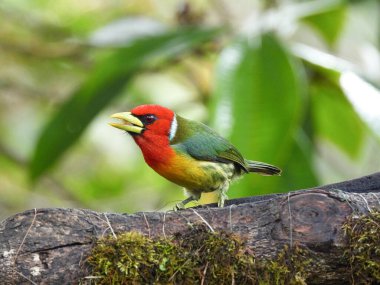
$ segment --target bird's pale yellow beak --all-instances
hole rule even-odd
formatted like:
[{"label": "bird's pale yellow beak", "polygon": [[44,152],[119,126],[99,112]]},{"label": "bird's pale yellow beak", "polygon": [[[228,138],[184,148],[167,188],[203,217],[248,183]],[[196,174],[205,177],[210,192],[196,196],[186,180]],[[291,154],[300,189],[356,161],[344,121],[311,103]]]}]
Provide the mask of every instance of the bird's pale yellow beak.
[{"label": "bird's pale yellow beak", "polygon": [[129,112],[123,112],[119,113],[116,113],[112,115],[111,114],[111,118],[115,118],[120,120],[123,122],[119,123],[108,123],[112,126],[119,129],[124,130],[128,132],[139,134],[144,130],[144,126],[142,122],[136,117]]}]

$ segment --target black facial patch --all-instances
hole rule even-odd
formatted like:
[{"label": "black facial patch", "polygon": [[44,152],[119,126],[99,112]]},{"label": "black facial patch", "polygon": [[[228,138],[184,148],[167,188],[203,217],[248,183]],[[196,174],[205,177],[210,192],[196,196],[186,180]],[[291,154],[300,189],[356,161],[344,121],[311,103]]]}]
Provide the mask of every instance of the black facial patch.
[{"label": "black facial patch", "polygon": [[157,117],[155,115],[151,114],[148,114],[144,115],[135,115],[135,117],[136,117],[142,122],[144,126],[149,125],[153,123],[157,120]]}]

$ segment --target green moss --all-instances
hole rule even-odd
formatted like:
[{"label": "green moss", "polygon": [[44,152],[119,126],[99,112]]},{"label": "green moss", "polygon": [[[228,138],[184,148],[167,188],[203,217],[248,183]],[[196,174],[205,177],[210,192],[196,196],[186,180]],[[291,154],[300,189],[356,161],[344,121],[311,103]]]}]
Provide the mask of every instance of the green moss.
[{"label": "green moss", "polygon": [[309,255],[309,252],[297,245],[290,250],[288,246],[285,246],[283,250],[278,254],[276,259],[274,260],[265,261],[261,263],[259,273],[262,277],[262,284],[287,284],[302,285],[306,284],[307,272],[307,268],[311,265],[312,261]]},{"label": "green moss", "polygon": [[225,232],[210,232],[206,227],[198,226],[176,235],[168,239],[157,238],[151,239],[139,233],[131,232],[122,234],[116,237],[106,237],[98,241],[88,261],[93,271],[90,275],[98,277],[95,280],[97,284],[199,284],[233,284],[232,279],[235,284],[305,284],[306,275],[304,267],[308,265],[308,258],[302,248],[296,247],[290,250],[286,246],[278,255],[276,260],[264,261],[256,260],[253,253],[237,235]]},{"label": "green moss", "polygon": [[348,241],[348,247],[345,253],[345,255],[348,260],[350,267],[352,282],[354,284],[376,284],[380,283],[380,212],[373,212],[369,214],[361,216],[352,216],[345,224],[343,228]]},{"label": "green moss", "polygon": [[[92,280],[97,284],[232,284],[287,284],[305,284],[312,262],[311,253],[299,246],[295,246],[291,249],[286,245],[273,260],[262,260],[256,259],[252,248],[248,247],[242,239],[232,233],[224,232],[210,232],[207,227],[200,225],[166,239],[160,238],[149,238],[137,232],[130,232],[119,235],[115,238],[111,236],[98,240],[87,262],[92,268],[91,275],[97,277]],[[376,284],[380,282],[380,212],[374,212],[368,215],[351,217],[344,225],[344,231],[347,238],[348,245],[345,255],[351,273],[352,283],[357,284]]]},{"label": "green moss", "polygon": [[[169,239],[157,239],[153,240],[137,232],[129,232],[117,236],[116,240],[113,236],[106,237],[99,240],[87,262],[93,267],[93,274],[101,278],[95,280],[97,284],[143,284],[158,283],[164,284],[171,283],[182,283],[183,272],[192,272],[193,264],[185,253],[178,251],[178,247]],[[192,280],[192,276],[188,275],[186,280]]]}]

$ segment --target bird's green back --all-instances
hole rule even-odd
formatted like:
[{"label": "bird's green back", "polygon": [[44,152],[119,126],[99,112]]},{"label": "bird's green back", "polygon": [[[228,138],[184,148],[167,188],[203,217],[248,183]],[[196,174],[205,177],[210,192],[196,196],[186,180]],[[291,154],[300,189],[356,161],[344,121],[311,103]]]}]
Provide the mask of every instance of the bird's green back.
[{"label": "bird's green back", "polygon": [[244,171],[248,172],[247,165],[243,157],[237,149],[229,142],[212,129],[202,123],[186,119],[176,115],[177,123],[178,125],[176,134],[171,143],[171,147],[178,151],[189,155],[198,160],[225,162],[233,162],[240,166]]}]

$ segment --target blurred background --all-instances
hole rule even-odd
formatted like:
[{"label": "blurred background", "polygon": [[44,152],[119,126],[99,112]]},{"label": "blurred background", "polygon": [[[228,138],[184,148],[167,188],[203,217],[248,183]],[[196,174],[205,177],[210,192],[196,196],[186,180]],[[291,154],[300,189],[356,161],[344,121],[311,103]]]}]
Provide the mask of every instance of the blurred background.
[{"label": "blurred background", "polygon": [[[246,176],[231,187],[229,193],[230,198],[282,192],[350,179],[378,171],[380,167],[380,3],[374,0],[360,1],[223,0],[166,1],[150,0],[127,1],[69,0],[1,0],[0,9],[0,219],[26,209],[42,207],[72,207],[114,212],[128,212],[170,209],[184,197],[180,187],[172,184],[159,176],[145,164],[139,149],[125,133],[109,126],[110,114],[128,110],[140,104],[153,103],[168,107],[185,117],[207,123],[232,142],[246,158],[272,163],[284,169],[281,177]],[[211,202],[215,197],[208,194],[201,202]]]}]

